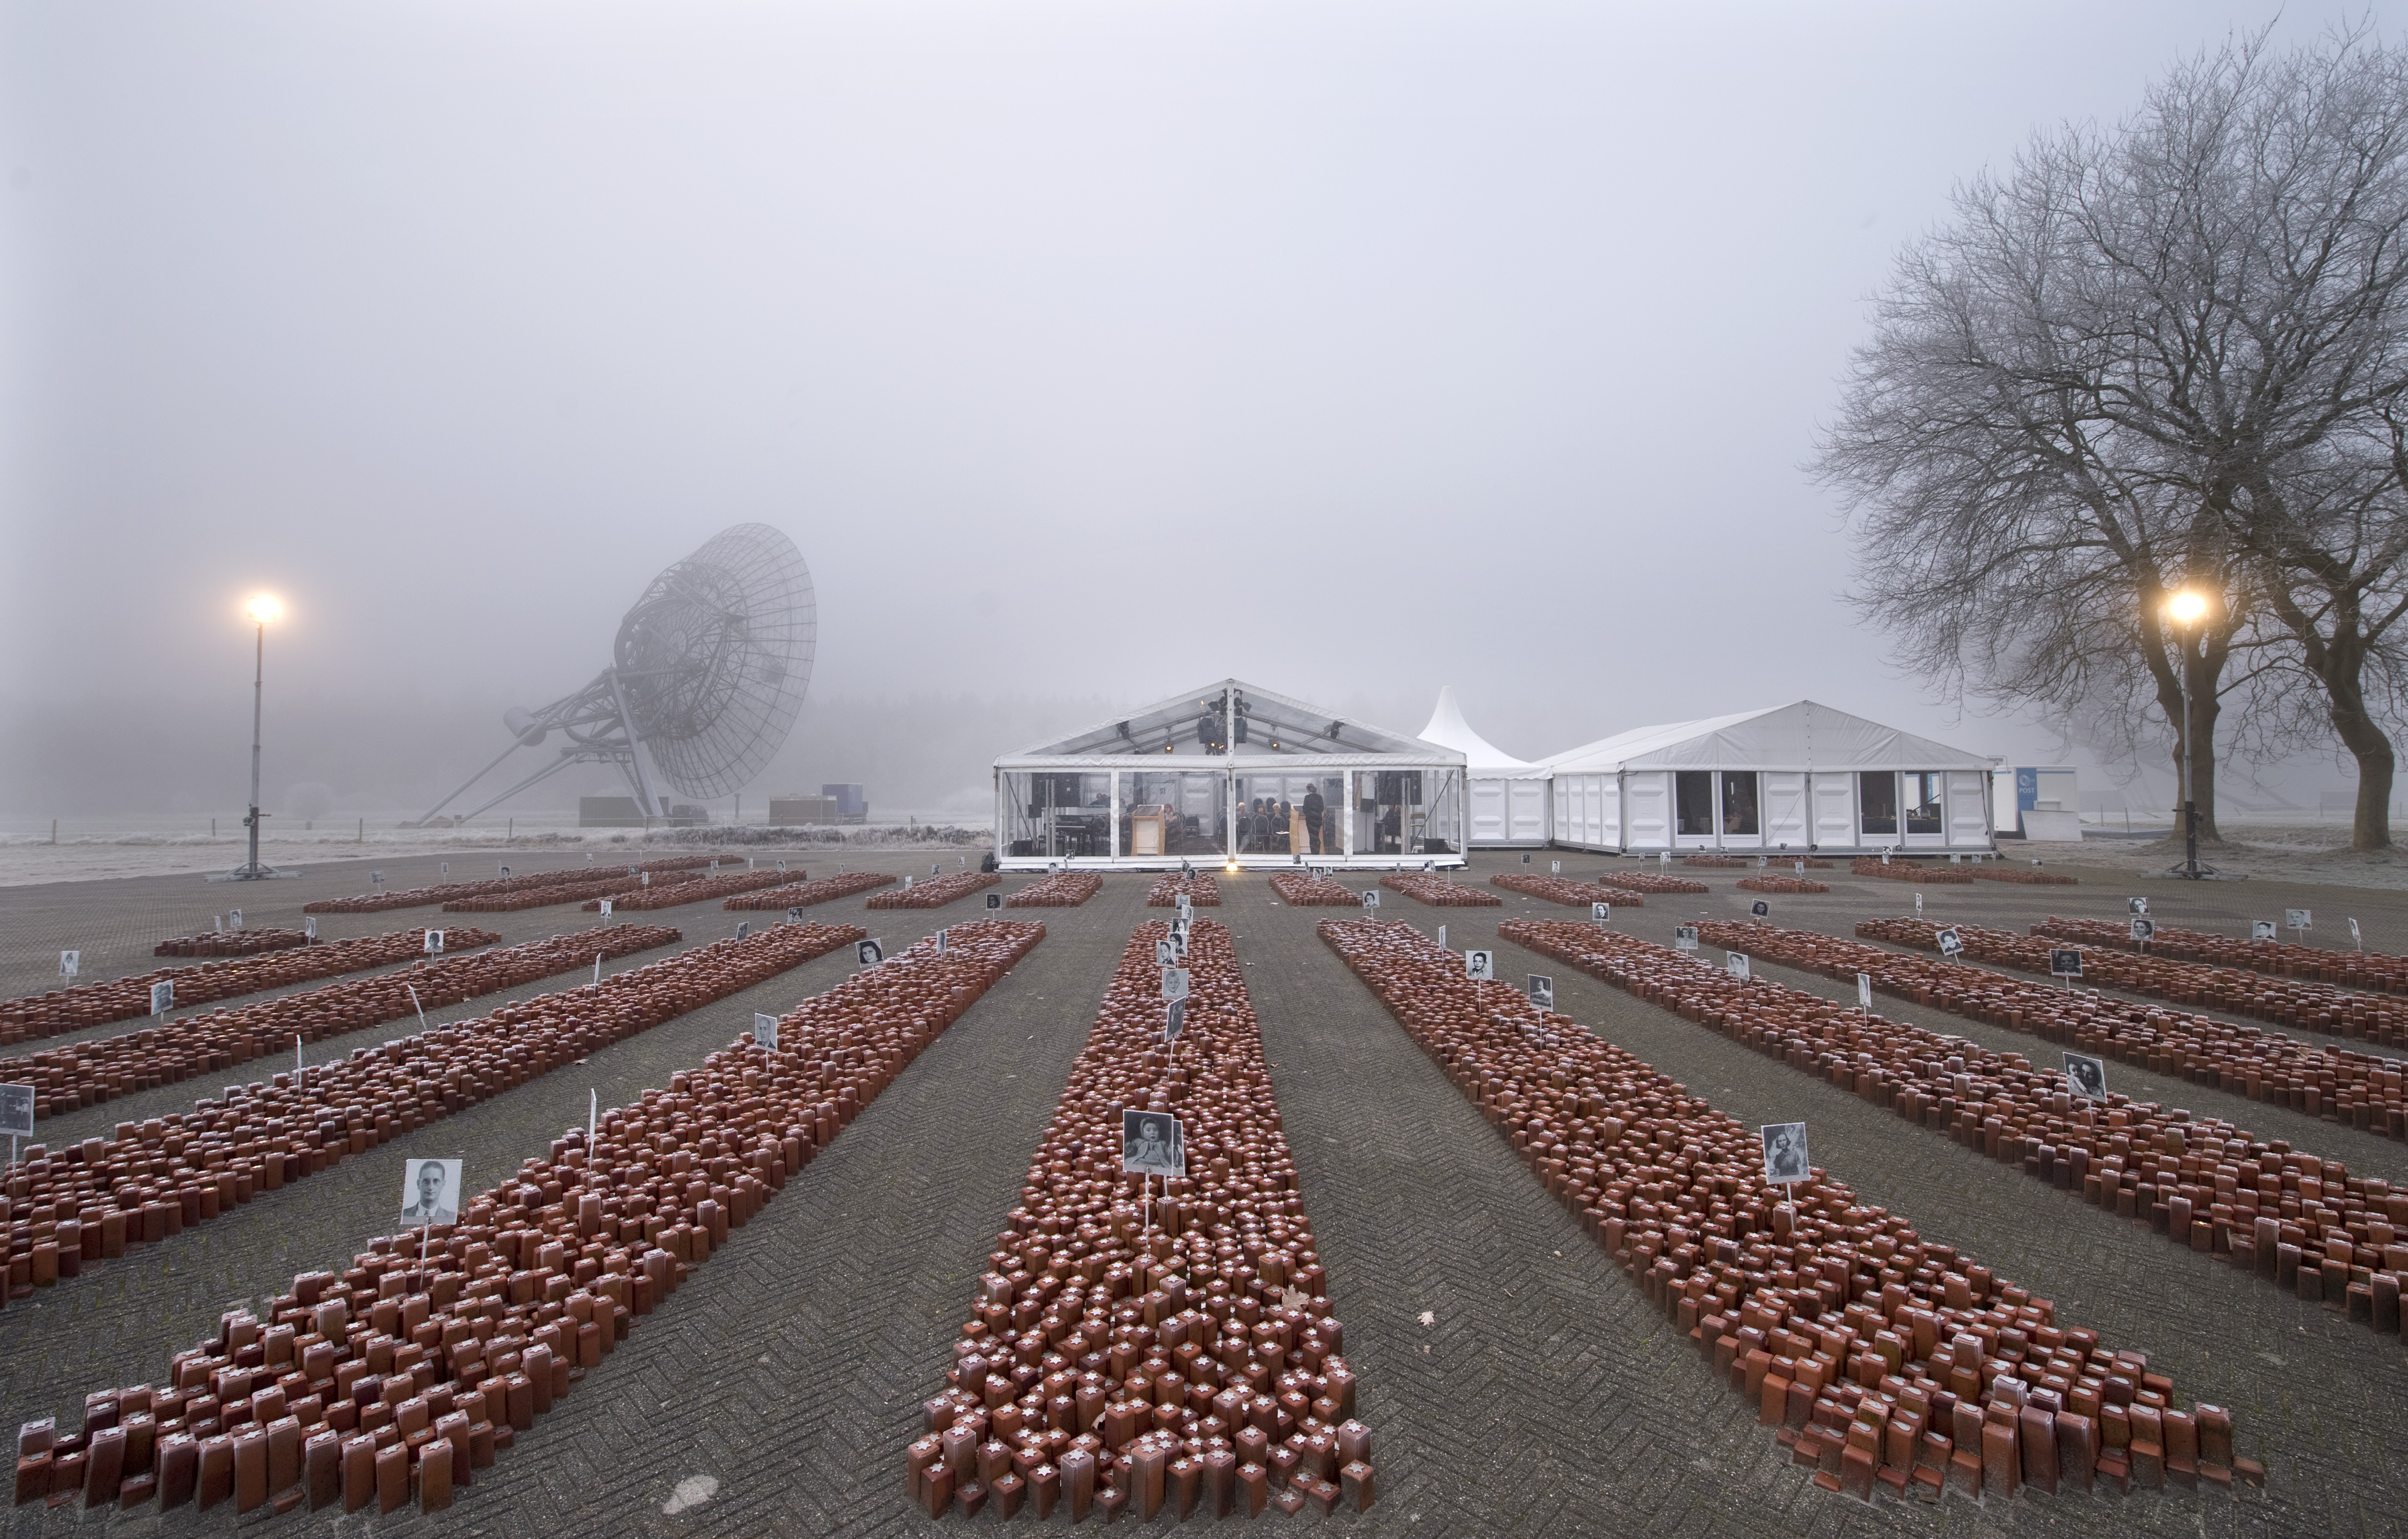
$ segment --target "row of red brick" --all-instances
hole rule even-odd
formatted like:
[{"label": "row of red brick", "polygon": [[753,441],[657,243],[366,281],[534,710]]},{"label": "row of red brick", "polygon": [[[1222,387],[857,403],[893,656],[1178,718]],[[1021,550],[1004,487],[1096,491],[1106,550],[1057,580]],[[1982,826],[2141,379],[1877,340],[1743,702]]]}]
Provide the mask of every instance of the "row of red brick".
[{"label": "row of red brick", "polygon": [[1451,879],[1428,872],[1393,872],[1381,877],[1379,885],[1400,892],[1427,906],[1451,907],[1499,906],[1502,900],[1484,890],[1465,886]]},{"label": "row of red brick", "polygon": [[2030,927],[2030,935],[2131,952],[2148,956],[2338,985],[2351,988],[2408,995],[2408,958],[2379,953],[2330,951],[2286,942],[2244,940],[2158,925],[2146,943],[2132,939],[2128,923],[2050,917]]},{"label": "row of red brick", "polygon": [[1852,874],[1904,882],[1933,885],[1971,885],[1974,878],[1966,868],[1919,864],[1912,861],[1886,861],[1871,856],[1858,856],[1851,864]]},{"label": "row of red brick", "polygon": [[1602,872],[1597,880],[1598,885],[1625,891],[1652,895],[1684,895],[1707,893],[1712,890],[1705,883],[1671,875],[1635,870],[1614,870]]},{"label": "row of red brick", "polygon": [[[370,893],[315,901],[305,906],[305,913],[363,913],[444,903],[491,895],[524,892],[552,886],[609,879],[612,870],[594,864],[498,878]],[[701,869],[716,864],[713,856],[698,856],[646,861],[633,870],[655,875]],[[622,862],[615,868],[624,873],[627,869]]]},{"label": "row of red brick", "polygon": [[[1868,1499],[1876,1492],[2011,1497],[2025,1483],[2048,1489],[2262,1478],[2262,1470],[2232,1454],[2229,1416],[2213,1405],[2179,1411],[2172,1383],[2137,1352],[2106,1348],[2095,1331],[2061,1325],[2055,1308],[1884,1208],[1868,1206],[1819,1169],[1800,1187],[1767,1186],[1756,1136],[1660,1072],[1507,985],[1467,981],[1456,958],[1405,925],[1328,920],[1320,933],[1501,1133],[1732,1387],[1748,1396],[1821,1487]],[[1675,954],[1649,946],[1667,960],[1633,991],[1671,1007],[1692,981],[1719,976]],[[1499,933],[1535,939],[1575,932],[1611,944],[1628,938],[1565,921],[1512,921]],[[1610,945],[1609,966],[1641,954],[1641,942]]]},{"label": "row of red brick", "polygon": [[[906,1451],[906,1481],[924,1511],[1053,1517],[1058,1504],[1075,1523],[1099,1504],[1111,1517],[1259,1516],[1267,1505],[1369,1508],[1376,1494],[1369,1430],[1353,1417],[1354,1382],[1302,1201],[1239,960],[1226,926],[1199,920],[1190,936],[1185,1028],[1174,1053],[1164,1045],[1155,945],[1168,928],[1158,920],[1137,927],[1066,1087],[955,1349],[945,1389],[924,1406],[924,1435]],[[1162,1178],[1156,1198],[1121,1169],[1123,1108],[1162,1113],[1182,1122],[1186,1175]]]},{"label": "row of red brick", "polygon": [[1357,891],[1331,879],[1292,870],[1273,871],[1268,884],[1281,899],[1294,906],[1361,907],[1361,896]]},{"label": "row of red brick", "polygon": [[1005,907],[1080,907],[1102,889],[1102,877],[1093,872],[1064,871],[1043,877],[1018,889],[1005,900]]},{"label": "row of red brick", "polygon": [[310,1069],[297,1085],[290,1071],[199,1103],[192,1113],[118,1127],[115,1139],[91,1138],[51,1156],[36,1147],[9,1174],[10,1230],[12,1294],[22,1264],[36,1287],[137,1244],[165,1240],[247,1201],[552,1072],[555,1068],[767,979],[863,936],[857,927],[778,926],[741,941],[719,942],[582,986],[505,1004],[485,1017],[438,1027]]},{"label": "row of red brick", "polygon": [[271,928],[239,928],[202,932],[163,941],[154,946],[153,956],[214,957],[248,956],[315,943],[306,930]]},{"label": "row of red brick", "polygon": [[896,876],[866,871],[840,874],[813,881],[794,881],[790,875],[787,885],[724,900],[722,909],[734,912],[765,912],[811,906],[891,885],[898,880]]},{"label": "row of red brick", "polygon": [[[2402,1065],[2385,1057],[2088,991],[2027,982],[1978,967],[1942,963],[1809,931],[1745,931],[1749,949],[1840,980],[1866,973],[1883,992],[2178,1077],[2213,1089],[2277,1104],[2392,1138],[2408,1138],[2408,1106],[2402,1103]],[[1911,920],[1885,931],[1917,937],[1935,949],[1937,928]]]},{"label": "row of red brick", "polygon": [[[595,1370],[639,1320],[751,1220],[784,1184],[1045,932],[1031,923],[985,922],[954,927],[941,956],[927,941],[815,998],[783,1018],[775,1053],[743,1038],[633,1103],[602,1114],[590,1149],[580,1128],[466,1205],[460,1225],[421,1232],[378,1239],[344,1271],[301,1273],[263,1320],[234,1311],[216,1338],[174,1359],[165,1388],[139,1387],[87,1396],[82,1429],[65,1439],[36,1422],[21,1434],[19,1500],[81,1489],[89,1504],[234,1505],[237,1516],[260,1509],[437,1509]],[[782,927],[709,949],[735,956],[795,947],[808,930],[832,945],[861,935],[857,927]]]},{"label": "row of red brick", "polygon": [[[230,1069],[291,1048],[294,1041],[317,1042],[586,966],[597,956],[619,956],[675,941],[675,930],[654,929],[621,935],[616,931],[554,937],[490,952],[420,960],[399,970],[234,1008],[222,1007],[118,1035],[43,1049],[7,1060],[0,1070],[35,1088],[36,1118],[91,1107],[125,1095]],[[468,930],[463,940],[480,946],[499,939],[488,932]]]},{"label": "row of red brick", "polygon": [[[171,985],[175,1007],[182,1008],[408,960],[425,955],[426,930],[412,928],[380,936],[364,937],[191,967],[163,969],[125,978],[78,985],[0,1004],[0,1044],[34,1040],[150,1014],[152,985],[164,981]],[[447,952],[490,945],[500,938],[493,932],[464,927],[445,931]]]},{"label": "row of red brick", "polygon": [[[792,873],[758,870],[739,871],[725,875],[683,879],[620,892],[609,897],[614,912],[652,911],[738,896],[790,885],[795,880]],[[581,906],[586,912],[598,912],[603,898],[588,899]]]},{"label": "row of red brick", "polygon": [[915,881],[899,890],[882,892],[869,899],[866,906],[872,910],[929,910],[943,907],[970,894],[999,884],[1001,876],[993,872],[965,870]]},{"label": "row of red brick", "polygon": [[1491,885],[1564,905],[1585,909],[1597,901],[1634,908],[1644,906],[1644,897],[1634,891],[1547,875],[1509,872],[1488,878]]},{"label": "row of red brick", "polygon": [[[2061,1073],[1917,1028],[1849,1014],[1826,1003],[1815,1039],[1793,1063],[1834,1081],[2125,1216],[2145,1221],[2173,1241],[2260,1274],[2387,1333],[2401,1330],[2400,1295],[2408,1268],[2408,1194],[2394,1193],[2386,1180],[2354,1177],[2344,1165],[2229,1123],[2113,1093],[2101,1103],[2073,1097]],[[1799,932],[1774,931],[1718,923],[1703,926],[1700,939],[1780,961],[1791,953]],[[2111,1056],[2109,1041],[2078,1031],[2069,1044],[2093,1056]]]},{"label": "row of red brick", "polygon": [[1199,872],[1189,876],[1168,872],[1160,876],[1150,886],[1146,902],[1149,907],[1176,907],[1178,897],[1186,896],[1194,908],[1220,906],[1221,897],[1217,881],[1212,875]]},{"label": "row of red brick", "polygon": [[2078,879],[2067,874],[2050,872],[2035,868],[2018,867],[1985,861],[1975,863],[1967,869],[1975,880],[2013,885],[2078,885]]},{"label": "row of red brick", "polygon": [[1831,890],[1828,884],[1792,875],[1766,874],[1742,879],[1736,885],[1744,890],[1774,894],[1808,895],[1828,893]]},{"label": "row of red brick", "polygon": [[[2346,991],[2320,982],[2272,978],[2261,973],[2103,949],[2084,952],[2083,981],[2181,1004],[2395,1046],[2408,1045],[2408,1000]],[[2051,953],[2062,944],[1983,927],[1960,925],[1955,927],[1969,959],[2046,976],[2051,974]],[[1914,918],[1865,921],[1855,927],[1858,936],[1937,952],[1939,927]]]}]

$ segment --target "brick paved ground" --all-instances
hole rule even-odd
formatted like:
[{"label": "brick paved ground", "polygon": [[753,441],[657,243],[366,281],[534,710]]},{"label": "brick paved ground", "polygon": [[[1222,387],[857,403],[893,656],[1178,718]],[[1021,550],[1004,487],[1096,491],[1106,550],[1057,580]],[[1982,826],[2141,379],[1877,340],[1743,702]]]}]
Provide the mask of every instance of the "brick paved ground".
[{"label": "brick paved ground", "polygon": [[[1370,1532],[2088,1533],[2110,1524],[2153,1532],[2391,1532],[2389,1467],[2408,1442],[2408,1383],[2399,1345],[2181,1251],[1824,1085],[1551,962],[1507,947],[1506,966],[1556,976],[1559,1006],[1749,1122],[1805,1115],[1831,1172],[2172,1371],[2186,1393],[2232,1406],[2243,1447],[2271,1465],[2271,1490],[2243,1503],[2189,1496],[1869,1507],[1815,1491],[1773,1443],[1311,932],[1327,911],[1285,909],[1250,876],[1224,882],[1293,1145],[1383,1468],[1381,1505],[1343,1526]],[[899,1460],[1129,929],[1143,916],[1144,878],[1127,876],[1081,910],[1039,911],[1051,938],[930,1049],[817,1161],[443,1519],[397,1515],[378,1529],[469,1533],[589,1530],[726,1534],[937,1532],[902,1503]],[[0,1383],[18,1416],[68,1411],[84,1388],[150,1377],[232,1302],[263,1297],[297,1270],[344,1257],[382,1227],[391,1176],[381,1158],[351,1161],[186,1237],[0,1312]],[[590,1073],[565,1071],[434,1126],[425,1136],[496,1174],[581,1115],[586,1083],[621,1100],[846,970],[841,954],[595,1056]],[[0,893],[11,946],[36,959],[118,911],[127,950],[191,924],[165,878]],[[2124,882],[2095,889],[1928,888],[1937,916],[2024,924],[2023,914],[2121,913]],[[1842,873],[1830,898],[1776,899],[1775,915],[1831,930],[1911,904],[1904,891]],[[230,1523],[222,1511],[108,1519],[68,1509],[16,1511],[11,1532],[187,1531]],[[1468,944],[1518,913],[1574,913],[1539,903],[1440,913],[1392,897],[1389,913]],[[2358,903],[2372,946],[2408,943],[2408,896],[2326,888],[2288,901]],[[1743,915],[1737,871],[1718,871],[1703,899],[1654,900],[1626,927],[1653,937],[1691,908]],[[2233,901],[2241,920],[2285,900],[2277,891],[2167,895],[2149,889],[2166,923],[2204,922],[2177,904]],[[873,916],[892,940],[977,912],[975,898],[944,912]],[[515,940],[559,928],[533,910],[491,924]],[[709,1499],[665,1515],[681,1480],[715,1481]],[[1926,1024],[1988,1041],[1985,1028],[1927,1011]],[[271,1526],[296,1534],[345,1526],[297,1515]],[[1601,867],[1598,857],[1545,854],[1576,876]],[[698,909],[654,915],[701,939]],[[810,910],[812,918],[857,918],[858,899]],[[924,872],[927,856],[847,861]],[[2312,1145],[2343,1153],[2331,1124],[2312,1124]],[[2271,1130],[2275,1110],[2253,1104],[2233,1115]],[[360,932],[394,927],[408,912],[359,918]]]}]

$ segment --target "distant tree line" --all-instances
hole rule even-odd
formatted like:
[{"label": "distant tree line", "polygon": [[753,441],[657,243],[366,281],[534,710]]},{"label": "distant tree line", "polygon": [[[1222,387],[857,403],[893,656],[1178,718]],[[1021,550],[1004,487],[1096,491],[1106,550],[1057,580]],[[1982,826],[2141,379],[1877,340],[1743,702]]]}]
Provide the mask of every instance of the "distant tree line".
[{"label": "distant tree line", "polygon": [[[1813,468],[1847,501],[1856,553],[1856,603],[1896,639],[1901,662],[1942,689],[1970,691],[2071,720],[2090,739],[2141,753],[2164,726],[2177,771],[2186,757],[2211,841],[2218,742],[2261,754],[2289,752],[2336,736],[2358,766],[2354,846],[2387,848],[2395,755],[2389,729],[2408,683],[2408,55],[2361,27],[2285,52],[2259,33],[2183,64],[2152,87],[2139,111],[2112,129],[2072,124],[2037,135],[2004,173],[1981,175],[1956,190],[1951,221],[1901,252]],[[2186,588],[2209,600],[2196,624],[2175,624],[2168,601]]]}]

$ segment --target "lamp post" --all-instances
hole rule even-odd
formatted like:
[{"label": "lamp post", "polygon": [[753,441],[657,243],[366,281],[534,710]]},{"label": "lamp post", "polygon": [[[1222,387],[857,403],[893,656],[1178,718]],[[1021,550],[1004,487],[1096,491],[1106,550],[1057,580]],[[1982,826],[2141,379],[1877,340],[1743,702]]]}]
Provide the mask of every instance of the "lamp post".
[{"label": "lamp post", "polygon": [[259,856],[260,821],[263,815],[260,809],[262,712],[264,680],[264,640],[265,625],[281,617],[280,602],[270,595],[257,595],[248,600],[244,611],[255,624],[254,723],[251,759],[251,790],[249,811],[244,822],[248,831],[248,858],[244,865],[211,881],[245,881],[273,879],[288,874],[262,865]]},{"label": "lamp post", "polygon": [[2197,858],[2197,813],[2193,784],[2194,746],[2191,741],[2187,673],[2194,636],[2209,607],[2207,597],[2194,590],[2185,589],[2176,593],[2164,607],[2181,642],[2181,659],[2176,670],[2180,718],[2177,734],[2179,749],[2179,790],[2184,824],[2186,859],[2172,873],[2196,882],[2203,876]]}]

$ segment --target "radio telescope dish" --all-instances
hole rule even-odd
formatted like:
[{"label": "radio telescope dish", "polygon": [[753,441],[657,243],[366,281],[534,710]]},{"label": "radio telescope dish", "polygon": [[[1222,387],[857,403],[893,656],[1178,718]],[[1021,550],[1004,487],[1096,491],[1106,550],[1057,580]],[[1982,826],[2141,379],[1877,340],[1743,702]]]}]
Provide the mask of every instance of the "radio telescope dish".
[{"label": "radio telescope dish", "polygon": [[657,785],[697,798],[724,795],[742,786],[763,769],[788,737],[808,686],[815,649],[815,597],[807,564],[790,539],[767,525],[746,524],[729,527],[654,579],[620,623],[610,666],[582,689],[538,710],[515,706],[503,714],[512,745],[417,821],[422,827],[518,749],[538,747],[556,730],[566,738],[552,762],[473,810],[463,822],[575,762],[606,762],[618,766],[649,817],[669,812]]}]

